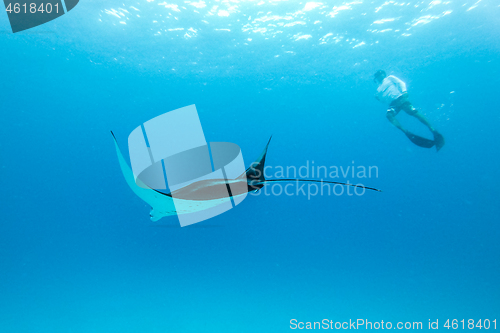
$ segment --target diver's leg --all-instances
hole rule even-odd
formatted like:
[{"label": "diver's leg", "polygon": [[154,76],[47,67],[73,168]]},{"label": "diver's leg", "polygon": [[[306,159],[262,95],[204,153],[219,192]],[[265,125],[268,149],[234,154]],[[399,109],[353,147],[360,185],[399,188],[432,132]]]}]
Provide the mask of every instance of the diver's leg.
[{"label": "diver's leg", "polygon": [[419,120],[424,125],[429,128],[429,129],[432,133],[436,132],[436,131],[425,116],[416,109],[408,102],[403,107],[403,109],[407,114],[412,116]]},{"label": "diver's leg", "polygon": [[416,118],[422,123],[429,128],[430,131],[434,133],[436,131],[432,126],[425,116],[419,112],[417,111],[412,115]]},{"label": "diver's leg", "polygon": [[388,110],[386,114],[387,119],[397,128],[406,134],[407,130],[403,128],[399,121],[395,118],[396,114],[397,114],[393,107],[392,108]]}]

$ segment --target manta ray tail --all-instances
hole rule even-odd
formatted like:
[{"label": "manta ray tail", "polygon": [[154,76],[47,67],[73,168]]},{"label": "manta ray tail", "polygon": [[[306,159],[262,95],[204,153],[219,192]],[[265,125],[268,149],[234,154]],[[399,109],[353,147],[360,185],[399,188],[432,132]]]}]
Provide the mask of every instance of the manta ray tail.
[{"label": "manta ray tail", "polygon": [[330,181],[319,180],[301,179],[275,179],[271,180],[265,180],[259,183],[259,184],[263,184],[263,185],[270,182],[305,182],[324,183],[340,185],[347,186],[358,187],[367,189],[375,191],[382,192],[381,190],[374,188],[361,185],[346,183]]}]

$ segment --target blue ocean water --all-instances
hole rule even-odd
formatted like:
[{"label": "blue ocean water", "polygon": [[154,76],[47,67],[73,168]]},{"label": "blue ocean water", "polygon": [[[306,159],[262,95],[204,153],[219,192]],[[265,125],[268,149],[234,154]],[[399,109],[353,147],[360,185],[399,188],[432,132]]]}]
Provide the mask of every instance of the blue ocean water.
[{"label": "blue ocean water", "polygon": [[[497,0],[305,2],[289,1],[110,1],[81,1],[70,13],[38,27],[12,35],[6,13],[0,14],[0,104],[2,129],[0,133],[0,332],[294,332],[290,321],[307,322],[323,321],[422,322],[425,330],[429,321],[439,320],[439,331],[448,319],[494,321],[500,326],[499,136],[500,118],[496,99],[500,82],[500,4]],[[110,131],[114,132],[125,154],[129,132],[144,122],[166,112],[195,103],[207,140],[233,142],[240,146],[247,166],[259,155],[272,134],[266,162],[268,166],[351,166],[377,166],[378,174],[360,181],[383,191],[339,196],[267,195],[250,196],[233,210],[195,225],[180,229],[176,216],[162,219],[157,225],[149,220],[149,207],[129,190],[120,171]],[[411,101],[447,139],[442,151],[417,147],[385,119],[386,106],[374,100],[373,72],[382,68],[406,82]],[[397,119],[417,133],[429,137],[430,133],[414,119],[401,112]],[[361,180],[349,176],[331,180],[356,182]]]}]

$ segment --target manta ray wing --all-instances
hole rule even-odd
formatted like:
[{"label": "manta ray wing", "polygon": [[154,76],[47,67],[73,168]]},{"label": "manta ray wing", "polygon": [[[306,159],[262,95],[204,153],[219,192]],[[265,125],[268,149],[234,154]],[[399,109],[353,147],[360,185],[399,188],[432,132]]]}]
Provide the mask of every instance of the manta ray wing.
[{"label": "manta ray wing", "polygon": [[155,221],[164,216],[169,216],[177,214],[173,199],[170,197],[163,196],[152,189],[147,188],[139,179],[137,180],[143,187],[137,185],[134,178],[133,172],[126,162],[124,157],[118,145],[116,138],[112,132],[111,132],[113,136],[118,159],[121,170],[126,182],[132,191],[141,199],[151,206],[151,219]]}]

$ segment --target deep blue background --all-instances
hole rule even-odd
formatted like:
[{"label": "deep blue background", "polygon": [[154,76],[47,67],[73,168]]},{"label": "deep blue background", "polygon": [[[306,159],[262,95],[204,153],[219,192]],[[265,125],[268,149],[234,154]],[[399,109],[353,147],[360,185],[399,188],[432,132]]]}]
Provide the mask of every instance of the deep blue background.
[{"label": "deep blue background", "polygon": [[[498,90],[500,73],[498,7],[493,0],[467,12],[458,2],[453,13],[421,27],[408,38],[384,37],[377,43],[355,48],[310,42],[268,41],[255,35],[251,49],[237,44],[243,34],[233,30],[230,38],[208,31],[193,39],[162,42],[147,34],[147,23],[126,33],[98,20],[96,14],[113,3],[82,2],[66,16],[25,33],[10,34],[6,14],[0,14],[0,107],[2,128],[0,135],[0,332],[288,332],[290,318],[311,322],[327,318],[337,321],[361,318],[377,321],[422,321],[426,327],[428,319],[500,319],[499,179]],[[113,130],[125,152],[128,134],[138,125],[162,113],[195,103],[208,141],[228,141],[240,145],[247,165],[259,155],[271,134],[267,165],[300,166],[313,159],[316,165],[377,165],[380,177],[364,181],[366,185],[383,189],[360,197],[257,196],[247,198],[239,207],[217,217],[188,228],[179,228],[175,216],[157,226],[149,221],[149,207],[130,191],[121,175],[109,130]],[[406,81],[412,101],[445,136],[447,144],[439,153],[414,146],[385,120],[385,107],[374,100],[371,76],[380,67]],[[427,132],[402,113],[401,121],[425,136]],[[346,30],[372,39],[364,30],[346,21]],[[275,58],[283,43],[295,52]]]}]

